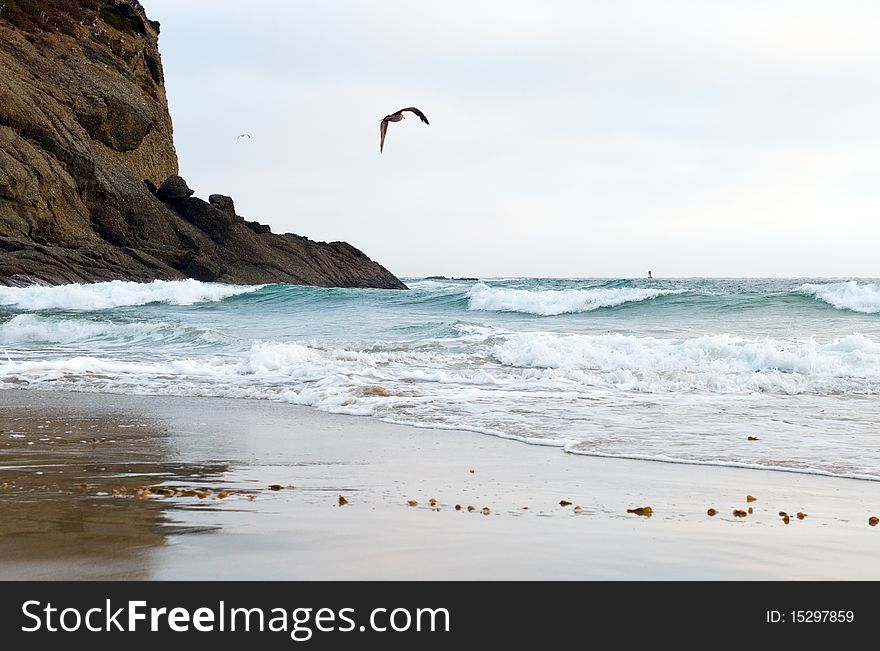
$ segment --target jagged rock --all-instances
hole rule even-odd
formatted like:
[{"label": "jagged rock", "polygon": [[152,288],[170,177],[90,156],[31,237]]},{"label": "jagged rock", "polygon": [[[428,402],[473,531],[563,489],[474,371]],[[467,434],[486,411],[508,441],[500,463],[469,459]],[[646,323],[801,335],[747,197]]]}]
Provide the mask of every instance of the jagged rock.
[{"label": "jagged rock", "polygon": [[193,195],[194,191],[189,188],[185,180],[180,176],[175,174],[170,176],[163,181],[156,192],[156,196],[162,201],[167,203],[172,202],[181,201]]},{"label": "jagged rock", "polygon": [[146,18],[143,14],[143,9],[139,7],[139,3],[129,2],[108,2],[100,10],[99,14],[102,19],[121,32],[144,35],[146,34],[146,29],[145,24]]},{"label": "jagged rock", "polygon": [[44,2],[0,2],[0,192],[0,284],[92,282],[115,279],[145,280],[189,277],[235,283],[265,283],[280,282],[328,286],[406,288],[393,274],[347,243],[318,243],[293,234],[271,234],[269,227],[237,217],[232,199],[213,194],[210,203],[197,199],[179,176],[158,42],[159,23],[149,20],[138,0],[68,0],[52,3],[51,15]]},{"label": "jagged rock", "polygon": [[233,222],[233,217],[217,207],[196,197],[188,197],[179,203],[175,208],[180,215],[206,233],[213,239],[221,237]]},{"label": "jagged rock", "polygon": [[205,282],[215,281],[221,274],[221,266],[219,262],[206,256],[191,254],[186,259],[184,263],[183,268],[187,276]]},{"label": "jagged rock", "polygon": [[215,206],[230,216],[233,220],[237,217],[233,200],[231,197],[219,194],[211,194],[208,199],[209,203]]},{"label": "jagged rock", "polygon": [[270,233],[271,229],[269,225],[262,224],[256,221],[246,221],[245,225],[249,228],[255,233],[259,234]]},{"label": "jagged rock", "polygon": [[137,149],[153,127],[153,121],[147,111],[141,107],[129,104],[124,98],[109,95],[105,97],[89,97],[86,104],[80,106],[76,116],[77,120],[90,136],[116,151],[127,152]]}]

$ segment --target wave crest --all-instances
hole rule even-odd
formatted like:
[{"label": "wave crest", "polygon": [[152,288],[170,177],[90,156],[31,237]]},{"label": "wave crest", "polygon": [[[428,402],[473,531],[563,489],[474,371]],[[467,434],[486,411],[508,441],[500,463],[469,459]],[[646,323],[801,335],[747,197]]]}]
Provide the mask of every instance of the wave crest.
[{"label": "wave crest", "polygon": [[105,344],[129,345],[156,342],[163,344],[178,343],[225,343],[230,338],[215,330],[190,328],[163,322],[140,322],[118,323],[107,320],[95,320],[79,318],[62,318],[27,313],[18,315],[0,324],[0,344],[16,346],[34,344],[77,344],[101,341]]},{"label": "wave crest", "polygon": [[799,292],[813,296],[819,300],[829,304],[838,309],[870,314],[880,313],[880,285],[869,283],[861,284],[856,281],[848,281],[846,282],[819,284],[804,284],[797,288]]},{"label": "wave crest", "polygon": [[605,288],[546,290],[536,291],[532,290],[492,287],[479,283],[471,288],[468,293],[470,310],[516,312],[546,316],[585,312],[653,299],[657,297],[684,293],[684,290],[664,290],[648,288]]},{"label": "wave crest", "polygon": [[218,283],[205,283],[191,279],[179,281],[167,281],[157,280],[147,283],[143,283],[117,280],[91,284],[73,284],[53,286],[34,285],[25,287],[0,287],[0,305],[27,311],[54,310],[68,310],[87,311],[161,303],[179,306],[205,302],[215,302],[239,295],[257,291],[265,286],[243,286]]}]

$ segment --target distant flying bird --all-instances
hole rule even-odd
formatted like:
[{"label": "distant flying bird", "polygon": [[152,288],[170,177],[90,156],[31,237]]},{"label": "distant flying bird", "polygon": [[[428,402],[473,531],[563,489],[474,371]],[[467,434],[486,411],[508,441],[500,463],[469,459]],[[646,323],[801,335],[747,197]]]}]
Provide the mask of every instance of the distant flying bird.
[{"label": "distant flying bird", "polygon": [[418,108],[412,107],[408,107],[400,110],[383,118],[380,124],[380,132],[381,136],[380,143],[380,153],[383,151],[385,139],[389,123],[402,121],[406,117],[402,114],[406,111],[414,113],[420,118],[423,123],[429,124],[429,122],[425,115]]},{"label": "distant flying bird", "polygon": [[237,139],[242,139],[240,138],[247,137],[248,139],[252,139],[251,135],[247,133],[244,133],[237,136]]}]

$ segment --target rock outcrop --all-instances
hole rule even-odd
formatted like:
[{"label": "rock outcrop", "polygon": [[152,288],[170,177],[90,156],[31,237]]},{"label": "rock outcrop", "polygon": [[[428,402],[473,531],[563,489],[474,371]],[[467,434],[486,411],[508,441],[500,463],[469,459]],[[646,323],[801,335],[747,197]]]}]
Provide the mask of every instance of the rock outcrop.
[{"label": "rock outcrop", "polygon": [[232,198],[212,194],[207,202],[195,197],[179,174],[158,46],[159,23],[149,20],[137,0],[44,0],[40,2],[0,2],[0,284],[88,282],[116,279],[142,280],[186,278],[237,283],[281,282],[327,286],[406,288],[394,275],[345,242],[322,243],[292,234],[273,234],[269,227],[237,216]]}]

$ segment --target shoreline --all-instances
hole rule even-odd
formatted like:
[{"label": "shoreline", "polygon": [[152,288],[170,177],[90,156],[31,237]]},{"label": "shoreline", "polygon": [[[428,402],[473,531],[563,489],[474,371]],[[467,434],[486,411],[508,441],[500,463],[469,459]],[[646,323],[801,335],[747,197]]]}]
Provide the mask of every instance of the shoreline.
[{"label": "shoreline", "polygon": [[[430,579],[878,579],[880,570],[874,554],[879,528],[869,527],[866,519],[880,510],[880,483],[865,480],[701,464],[668,463],[575,454],[466,431],[412,427],[270,401],[15,390],[0,390],[0,486],[0,574],[2,579],[325,579],[329,578]],[[136,495],[138,488],[169,485],[207,495]],[[626,513],[627,509],[651,505],[651,518]],[[731,511],[752,506],[754,514],[735,518]],[[793,517],[787,526],[777,514],[784,510]]]},{"label": "shoreline", "polygon": [[[534,438],[476,427],[445,425],[441,423],[409,423],[367,414],[332,412],[313,405],[295,403],[266,397],[181,395],[177,397],[201,400],[228,400],[259,404],[266,402],[301,409],[312,410],[333,417],[352,418],[360,420],[364,418],[390,426],[433,431],[449,431],[493,438],[516,443],[531,447],[550,448],[565,454],[592,458],[702,467],[728,468],[842,479],[870,482],[880,482],[880,476],[857,473],[840,474],[816,468],[802,468],[781,465],[773,466],[744,462],[711,459],[705,460],[630,454],[615,454],[569,449],[577,441]],[[24,389],[0,388],[0,392],[30,391],[58,394],[112,396],[125,396],[129,394],[112,391],[71,390],[67,389],[55,390],[42,388]],[[165,394],[138,393],[131,395],[145,399],[157,398],[161,399],[169,397]],[[861,399],[865,396],[854,396]]]}]

